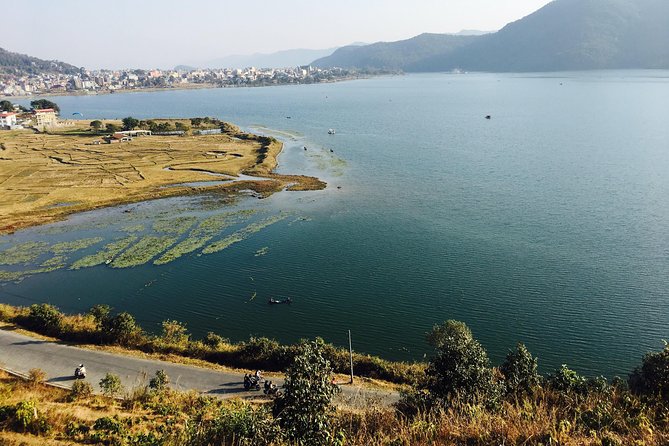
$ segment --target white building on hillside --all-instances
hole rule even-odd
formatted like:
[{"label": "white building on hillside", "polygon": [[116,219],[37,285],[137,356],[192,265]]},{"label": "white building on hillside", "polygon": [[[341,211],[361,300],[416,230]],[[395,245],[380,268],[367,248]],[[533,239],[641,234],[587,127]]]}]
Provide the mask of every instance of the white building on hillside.
[{"label": "white building on hillside", "polygon": [[39,129],[43,129],[56,126],[58,122],[56,114],[54,109],[40,109],[34,111],[36,127]]},{"label": "white building on hillside", "polygon": [[0,113],[0,129],[10,129],[16,126],[17,124],[16,116],[17,114],[16,113],[8,112],[2,112],[4,113]]}]

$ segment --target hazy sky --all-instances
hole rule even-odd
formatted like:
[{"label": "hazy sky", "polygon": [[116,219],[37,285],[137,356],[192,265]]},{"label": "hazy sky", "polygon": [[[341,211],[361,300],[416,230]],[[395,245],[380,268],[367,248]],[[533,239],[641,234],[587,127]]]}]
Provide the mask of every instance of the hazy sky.
[{"label": "hazy sky", "polygon": [[3,9],[3,30],[0,36],[0,47],[46,59],[56,59],[87,68],[169,68],[182,63],[193,64],[233,54],[267,53],[285,49],[302,48],[322,49],[360,42],[390,41],[404,39],[425,32],[457,32],[463,29],[495,30],[536,10],[551,0],[341,0],[325,2],[314,0],[234,0],[116,0],[112,1],[86,0],[26,0],[11,2],[11,7]]}]

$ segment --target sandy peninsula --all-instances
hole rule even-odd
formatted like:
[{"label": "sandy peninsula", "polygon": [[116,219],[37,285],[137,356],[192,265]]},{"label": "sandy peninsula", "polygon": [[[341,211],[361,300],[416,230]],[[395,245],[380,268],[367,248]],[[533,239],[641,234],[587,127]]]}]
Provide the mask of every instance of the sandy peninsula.
[{"label": "sandy peninsula", "polygon": [[[78,121],[76,127],[68,127],[59,132],[37,133],[30,130],[0,132],[0,234],[10,233],[22,228],[53,222],[74,213],[105,207],[166,197],[199,193],[214,190],[233,194],[241,190],[253,190],[263,198],[282,190],[322,190],[327,185],[314,177],[273,174],[282,145],[277,139],[245,133],[234,125],[224,124],[224,133],[215,135],[153,136],[134,137],[131,141],[109,144],[98,144],[101,138],[88,132],[90,121]],[[229,179],[241,175],[256,177],[240,180]]]}]

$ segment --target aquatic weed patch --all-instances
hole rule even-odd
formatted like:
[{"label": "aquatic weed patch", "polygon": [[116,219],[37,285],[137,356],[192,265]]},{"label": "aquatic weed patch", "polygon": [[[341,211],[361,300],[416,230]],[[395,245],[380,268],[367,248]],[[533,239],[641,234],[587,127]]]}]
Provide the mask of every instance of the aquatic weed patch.
[{"label": "aquatic weed patch", "polygon": [[164,236],[160,237],[152,236],[146,236],[137,243],[125,251],[113,260],[111,264],[112,268],[126,268],[143,265],[159,254],[167,249],[177,241],[178,237]]},{"label": "aquatic weed patch", "polygon": [[18,244],[0,252],[0,265],[16,265],[29,263],[36,260],[40,256],[48,252],[48,244],[44,242],[31,241]]},{"label": "aquatic weed patch", "polygon": [[101,265],[113,259],[125,249],[133,243],[137,241],[138,237],[133,235],[117,240],[104,246],[103,249],[96,253],[82,258],[74,262],[69,268],[73,270]]},{"label": "aquatic weed patch", "polygon": [[279,214],[251,224],[244,228],[226,237],[207,246],[202,252],[204,254],[210,254],[222,251],[222,250],[226,249],[234,244],[242,241],[272,225],[287,218],[288,214]]},{"label": "aquatic weed patch", "polygon": [[241,221],[247,220],[252,215],[256,212],[255,210],[244,211],[220,214],[209,217],[200,222],[196,228],[192,230],[188,237],[173,247],[154,262],[157,266],[169,263],[183,256],[196,251],[204,246],[217,235],[230,226]]},{"label": "aquatic weed patch", "polygon": [[197,218],[193,216],[184,216],[176,218],[163,220],[158,220],[154,222],[153,227],[154,231],[158,232],[171,234],[180,235],[184,233],[192,227],[197,220]]},{"label": "aquatic weed patch", "polygon": [[88,248],[105,240],[101,237],[92,237],[94,238],[89,238],[77,240],[66,242],[61,242],[51,246],[49,250],[55,254],[60,255],[74,252]]}]

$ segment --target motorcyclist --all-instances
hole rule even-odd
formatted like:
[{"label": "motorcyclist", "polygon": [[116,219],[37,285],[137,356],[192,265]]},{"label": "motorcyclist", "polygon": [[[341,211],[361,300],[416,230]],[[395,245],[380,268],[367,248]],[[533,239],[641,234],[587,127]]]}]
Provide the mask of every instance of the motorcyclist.
[{"label": "motorcyclist", "polygon": [[86,377],[86,370],[84,365],[82,362],[75,370],[75,377],[79,377],[84,378]]}]

